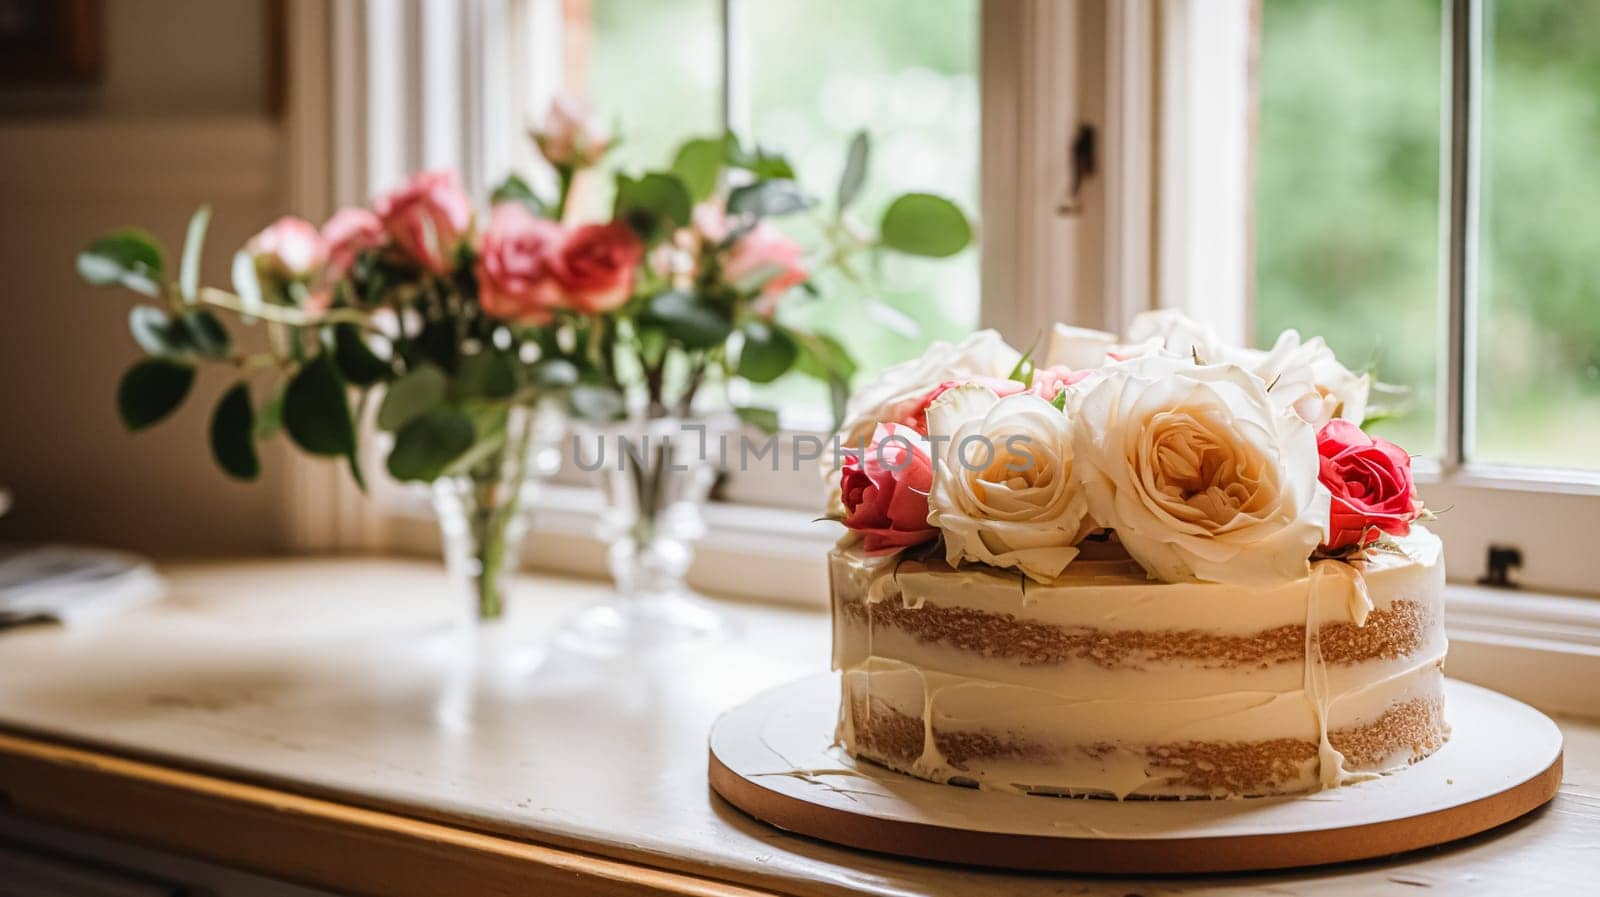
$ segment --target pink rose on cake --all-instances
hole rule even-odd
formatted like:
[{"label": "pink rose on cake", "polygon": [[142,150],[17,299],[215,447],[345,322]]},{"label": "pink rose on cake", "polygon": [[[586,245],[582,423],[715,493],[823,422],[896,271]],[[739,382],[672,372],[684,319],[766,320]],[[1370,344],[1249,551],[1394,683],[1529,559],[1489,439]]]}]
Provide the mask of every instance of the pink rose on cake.
[{"label": "pink rose on cake", "polygon": [[1318,435],[1317,444],[1320,460],[1320,481],[1332,494],[1328,537],[1323,547],[1332,550],[1365,545],[1378,539],[1382,533],[1398,536],[1407,534],[1421,510],[1412,475],[1409,455],[1394,443],[1368,435],[1350,421],[1336,419],[1327,423]]},{"label": "pink rose on cake", "polygon": [[987,385],[972,383],[943,392],[926,411],[931,445],[939,452],[927,520],[938,527],[944,538],[946,560],[954,567],[965,561],[1017,569],[1038,582],[1052,582],[1078,554],[1077,544],[1094,526],[1087,516],[1088,502],[1074,469],[1073,430],[1067,414],[1036,393],[1019,390],[1003,397]]},{"label": "pink rose on cake", "polygon": [[1104,369],[1082,397],[1075,422],[1074,444],[1092,518],[1114,528],[1125,549],[1154,577],[1169,582],[1193,578],[1213,582],[1262,583],[1307,575],[1309,555],[1322,538],[1329,514],[1329,493],[1317,479],[1318,461],[1315,431],[1309,423],[1272,403],[1263,381],[1236,365],[1196,365],[1191,361],[1163,354],[1123,362]]},{"label": "pink rose on cake", "polygon": [[878,426],[867,450],[846,455],[841,472],[841,498],[845,514],[843,522],[846,527],[863,538],[865,552],[870,555],[887,555],[936,539],[940,531],[928,523],[929,509],[928,495],[933,483],[933,466],[927,441],[917,432],[895,424]]}]

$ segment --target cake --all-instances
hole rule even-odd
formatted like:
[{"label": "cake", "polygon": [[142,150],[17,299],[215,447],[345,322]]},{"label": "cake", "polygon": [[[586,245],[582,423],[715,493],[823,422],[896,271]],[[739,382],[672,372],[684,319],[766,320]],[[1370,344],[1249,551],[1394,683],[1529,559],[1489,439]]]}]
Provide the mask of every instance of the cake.
[{"label": "cake", "polygon": [[1038,365],[987,331],[890,370],[854,398],[840,444],[834,511],[848,531],[829,557],[834,668],[842,673],[837,741],[850,755],[929,781],[1002,790],[1118,798],[1229,798],[1310,792],[1399,770],[1428,756],[1448,738],[1443,691],[1443,566],[1440,540],[1417,521],[1424,516],[1403,449],[1361,430],[1370,382],[1340,365],[1322,341],[1287,332],[1270,351],[1221,346],[1203,325],[1166,311],[1140,316],[1125,337],[1060,326]]}]

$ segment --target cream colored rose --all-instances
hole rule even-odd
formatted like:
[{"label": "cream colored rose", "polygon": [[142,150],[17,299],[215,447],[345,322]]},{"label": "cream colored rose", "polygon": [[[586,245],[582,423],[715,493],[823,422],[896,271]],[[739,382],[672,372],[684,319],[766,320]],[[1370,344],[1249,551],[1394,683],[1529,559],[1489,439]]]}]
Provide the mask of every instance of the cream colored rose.
[{"label": "cream colored rose", "polygon": [[1212,582],[1262,583],[1307,575],[1309,555],[1322,538],[1328,521],[1330,495],[1318,480],[1319,462],[1313,426],[1293,413],[1273,405],[1261,380],[1234,364],[1205,365],[1164,355],[1141,358],[1110,366],[1083,396],[1075,422],[1074,444],[1092,518],[1114,529],[1125,548],[1153,577],[1169,582],[1194,578]]},{"label": "cream colored rose", "polygon": [[1062,366],[1075,370],[1082,370],[1098,368],[1112,360],[1107,356],[1118,348],[1119,342],[1117,335],[1109,332],[1055,323],[1052,328],[1043,366]]},{"label": "cream colored rose", "polygon": [[859,389],[848,402],[841,438],[847,446],[860,445],[863,439],[869,439],[879,423],[898,422],[935,387],[946,381],[987,377],[1001,379],[1008,377],[1021,358],[1021,353],[1009,345],[993,330],[981,330],[958,343],[935,342],[920,357],[885,369],[875,380]]},{"label": "cream colored rose", "polygon": [[1220,361],[1225,350],[1212,328],[1189,317],[1177,309],[1160,309],[1138,313],[1129,324],[1126,341],[1129,349],[1137,348],[1147,352],[1152,348],[1158,348],[1174,355],[1195,359],[1202,363],[1214,363]]},{"label": "cream colored rose", "polygon": [[1321,337],[1303,341],[1297,331],[1290,329],[1280,334],[1272,349],[1267,351],[1250,349],[1234,350],[1228,355],[1268,384],[1268,391],[1276,406],[1291,409],[1319,429],[1332,419],[1341,418],[1360,425],[1365,415],[1371,383],[1371,375],[1354,373],[1340,363]]},{"label": "cream colored rose", "polygon": [[953,567],[964,561],[1018,569],[1035,581],[1052,582],[1079,552],[1075,546],[1092,527],[1086,517],[1088,503],[1074,470],[1072,428],[1066,413],[1034,394],[1021,393],[1001,398],[986,386],[972,385],[949,390],[928,408],[929,441],[938,455],[927,521],[941,529],[947,560]]}]

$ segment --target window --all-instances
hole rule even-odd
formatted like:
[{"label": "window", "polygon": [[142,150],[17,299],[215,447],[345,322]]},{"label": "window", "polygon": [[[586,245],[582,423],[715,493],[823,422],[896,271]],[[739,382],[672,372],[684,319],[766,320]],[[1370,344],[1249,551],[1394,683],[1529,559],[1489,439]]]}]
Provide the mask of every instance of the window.
[{"label": "window", "polygon": [[1490,0],[1399,0],[1378,4],[1312,0],[1262,0],[1256,78],[1254,333],[1265,342],[1287,325],[1326,337],[1342,358],[1396,387],[1402,415],[1375,427],[1420,455],[1425,497],[1440,511],[1453,579],[1478,576],[1490,543],[1520,547],[1526,583],[1573,591],[1594,591],[1592,572],[1574,532],[1593,532],[1600,516],[1600,262],[1589,237],[1600,202],[1600,176],[1588,162],[1600,140],[1593,88],[1600,65],[1600,9],[1587,4]]}]

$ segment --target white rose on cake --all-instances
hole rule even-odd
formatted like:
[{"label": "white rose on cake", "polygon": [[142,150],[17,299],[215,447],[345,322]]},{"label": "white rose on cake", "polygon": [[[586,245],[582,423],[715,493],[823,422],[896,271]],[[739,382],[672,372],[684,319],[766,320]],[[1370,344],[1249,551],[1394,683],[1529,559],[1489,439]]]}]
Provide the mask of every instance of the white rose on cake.
[{"label": "white rose on cake", "polygon": [[878,423],[900,423],[925,433],[925,423],[907,419],[920,406],[929,393],[947,381],[985,378],[1006,379],[1021,359],[1021,353],[1009,345],[993,330],[981,330],[958,343],[935,342],[920,357],[886,369],[872,382],[858,390],[848,402],[840,437],[847,446],[854,446],[871,437]]},{"label": "white rose on cake", "polygon": [[1124,356],[1150,354],[1153,349],[1163,350],[1170,354],[1207,364],[1221,361],[1226,350],[1210,326],[1194,320],[1177,309],[1161,309],[1138,313],[1128,326],[1127,337],[1128,346],[1120,353]]},{"label": "white rose on cake", "polygon": [[1340,363],[1321,336],[1303,341],[1297,331],[1290,329],[1281,333],[1271,350],[1239,349],[1228,354],[1269,385],[1269,394],[1277,406],[1291,409],[1319,429],[1332,419],[1344,419],[1359,425],[1365,416],[1371,384],[1371,375],[1354,373]]},{"label": "white rose on cake", "polygon": [[943,535],[947,563],[957,567],[963,561],[1017,569],[1038,582],[1052,582],[1078,554],[1076,546],[1094,526],[1087,516],[1088,502],[1074,468],[1073,433],[1068,415],[1074,402],[1066,400],[1067,412],[1032,391],[1001,397],[986,386],[973,384],[948,389],[926,410],[930,442],[937,456],[928,519]]},{"label": "white rose on cake", "polygon": [[1328,521],[1330,494],[1318,481],[1319,459],[1313,425],[1271,403],[1263,381],[1235,364],[1197,365],[1190,360],[1160,354],[1110,365],[1086,388],[1074,424],[1074,445],[1091,517],[1114,530],[1127,551],[1154,577],[1169,582],[1193,578],[1214,582],[1265,583],[1307,575],[1309,556],[1322,538]]}]

